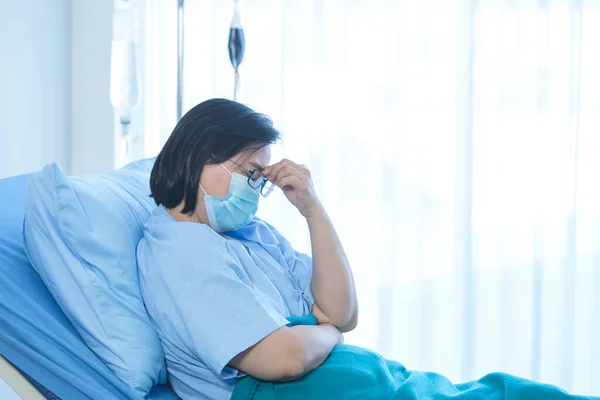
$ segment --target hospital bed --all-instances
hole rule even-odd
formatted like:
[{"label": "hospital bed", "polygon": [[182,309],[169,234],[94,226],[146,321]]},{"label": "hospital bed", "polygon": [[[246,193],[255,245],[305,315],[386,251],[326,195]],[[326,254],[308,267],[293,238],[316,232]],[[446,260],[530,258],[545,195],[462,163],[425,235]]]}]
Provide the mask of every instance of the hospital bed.
[{"label": "hospital bed", "polygon": [[[88,348],[50,294],[29,262],[23,247],[22,233],[25,197],[31,175],[23,175],[0,180],[0,357],[0,378],[10,385],[19,396],[27,400],[50,399],[142,399],[134,391],[118,379],[110,369]],[[156,386],[146,398],[158,400],[179,399],[168,387]]]}]

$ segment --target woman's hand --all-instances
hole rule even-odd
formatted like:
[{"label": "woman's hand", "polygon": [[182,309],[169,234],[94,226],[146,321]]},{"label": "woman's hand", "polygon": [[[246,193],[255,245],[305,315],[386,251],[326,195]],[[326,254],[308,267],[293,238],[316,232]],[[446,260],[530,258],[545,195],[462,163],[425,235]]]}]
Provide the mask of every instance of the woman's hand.
[{"label": "woman's hand", "polygon": [[[312,314],[316,317],[318,325],[331,325],[335,326],[334,322],[328,317],[327,317],[319,307],[316,302],[315,302],[312,307],[312,311],[311,309]],[[344,337],[342,332],[340,332],[340,337],[338,341],[338,344],[343,344],[344,342]]]},{"label": "woman's hand", "polygon": [[287,198],[299,211],[304,217],[308,218],[323,208],[316,195],[310,172],[306,166],[297,164],[284,158],[282,161],[267,167],[262,171],[263,175],[270,181],[282,189]]}]

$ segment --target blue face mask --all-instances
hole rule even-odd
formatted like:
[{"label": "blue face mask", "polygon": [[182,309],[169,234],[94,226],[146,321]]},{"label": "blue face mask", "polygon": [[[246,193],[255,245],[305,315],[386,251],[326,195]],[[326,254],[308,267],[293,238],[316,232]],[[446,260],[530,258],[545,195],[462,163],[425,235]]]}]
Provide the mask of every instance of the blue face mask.
[{"label": "blue face mask", "polygon": [[224,232],[236,230],[249,225],[257,211],[260,197],[259,191],[250,187],[247,182],[247,178],[242,175],[229,172],[221,163],[221,165],[231,176],[229,194],[223,199],[208,194],[200,184],[201,189],[205,194],[204,198],[205,202],[206,210],[211,228],[217,232]]}]

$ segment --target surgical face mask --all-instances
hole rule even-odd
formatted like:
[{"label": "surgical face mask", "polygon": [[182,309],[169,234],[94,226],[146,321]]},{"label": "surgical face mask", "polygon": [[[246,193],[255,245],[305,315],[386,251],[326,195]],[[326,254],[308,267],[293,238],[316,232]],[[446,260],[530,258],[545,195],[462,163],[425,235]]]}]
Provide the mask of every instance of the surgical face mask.
[{"label": "surgical face mask", "polygon": [[211,228],[217,232],[225,232],[239,229],[250,224],[257,211],[260,195],[258,191],[250,187],[247,182],[247,177],[236,173],[232,173],[221,164],[221,165],[231,176],[230,188],[227,196],[222,199],[208,194],[200,184],[200,187],[205,195],[204,197],[206,210]]}]

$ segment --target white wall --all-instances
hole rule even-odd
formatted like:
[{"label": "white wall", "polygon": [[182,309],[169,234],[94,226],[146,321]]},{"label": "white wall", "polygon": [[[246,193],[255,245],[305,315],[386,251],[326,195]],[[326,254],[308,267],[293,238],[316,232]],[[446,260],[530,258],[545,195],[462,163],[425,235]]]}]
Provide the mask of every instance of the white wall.
[{"label": "white wall", "polygon": [[72,0],[71,29],[72,42],[71,67],[72,72],[71,91],[72,104],[71,111],[72,144],[71,151],[72,162],[71,173],[75,175],[106,172],[113,169],[115,163],[114,150],[114,116],[109,96],[110,60],[112,33],[112,20],[113,0]]},{"label": "white wall", "polygon": [[[107,172],[128,161],[119,157],[121,144],[118,138],[119,131],[115,129],[115,118],[109,97],[110,63],[113,0],[0,0],[0,178],[38,170],[47,163],[58,161],[65,171],[73,175]],[[138,138],[133,158],[143,158],[143,93],[139,105],[134,110],[134,125]],[[138,48],[138,63],[140,70],[140,85],[143,85],[143,34],[141,34],[141,44]],[[141,20],[145,11],[144,0],[136,0],[134,4]]]},{"label": "white wall", "polygon": [[70,171],[70,39],[71,2],[67,0],[0,0],[0,178],[37,170],[47,163],[57,160],[65,170]]}]

